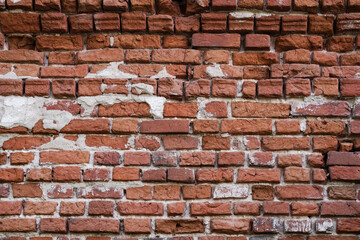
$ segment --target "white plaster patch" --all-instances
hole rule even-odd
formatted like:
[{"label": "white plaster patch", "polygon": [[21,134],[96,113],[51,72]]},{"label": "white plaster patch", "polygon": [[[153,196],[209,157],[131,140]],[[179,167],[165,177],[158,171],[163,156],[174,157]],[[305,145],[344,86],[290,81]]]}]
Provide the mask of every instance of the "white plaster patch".
[{"label": "white plaster patch", "polygon": [[164,78],[176,78],[176,76],[174,76],[168,73],[166,69],[166,67],[162,67],[164,68],[156,74],[150,77],[151,78],[157,78],[155,79]]},{"label": "white plaster patch", "polygon": [[249,187],[247,186],[236,185],[228,184],[224,184],[222,185],[217,185],[214,190],[214,199],[234,198],[247,198],[249,194]]},{"label": "white plaster patch", "polygon": [[109,78],[113,79],[120,78],[135,78],[139,77],[137,75],[128,73],[121,71],[118,69],[119,65],[123,65],[125,63],[123,62],[110,62],[108,67],[95,73],[89,73],[84,77],[87,78]]},{"label": "white plaster patch", "polygon": [[249,18],[254,16],[254,13],[253,12],[245,11],[238,11],[236,12],[231,12],[230,15],[236,18]]},{"label": "white plaster patch", "polygon": [[132,88],[134,88],[138,94],[140,94],[144,93],[153,95],[154,93],[154,87],[151,85],[143,83],[136,83],[138,84],[134,84],[133,83]]},{"label": "white plaster patch", "polygon": [[213,78],[218,77],[226,77],[226,76],[223,72],[219,64],[213,64],[215,65],[206,67],[206,73],[207,73],[209,77]]},{"label": "white plaster patch", "polygon": [[48,99],[36,97],[25,97],[11,96],[9,97],[0,97],[0,127],[11,128],[21,126],[32,129],[37,122],[42,119],[43,121],[43,127],[47,129],[54,129],[58,131],[68,124],[73,118],[72,114],[66,111],[54,110],[48,110],[43,107],[45,102]]}]

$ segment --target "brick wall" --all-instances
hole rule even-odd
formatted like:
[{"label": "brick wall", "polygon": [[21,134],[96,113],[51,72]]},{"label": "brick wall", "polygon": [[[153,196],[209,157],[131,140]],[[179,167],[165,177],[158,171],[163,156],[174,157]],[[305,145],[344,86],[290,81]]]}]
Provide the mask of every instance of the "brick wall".
[{"label": "brick wall", "polygon": [[121,239],[176,240],[359,240],[360,224],[360,152],[360,91],[360,0],[354,0],[61,0],[1,0],[0,8],[0,240],[117,240]]}]

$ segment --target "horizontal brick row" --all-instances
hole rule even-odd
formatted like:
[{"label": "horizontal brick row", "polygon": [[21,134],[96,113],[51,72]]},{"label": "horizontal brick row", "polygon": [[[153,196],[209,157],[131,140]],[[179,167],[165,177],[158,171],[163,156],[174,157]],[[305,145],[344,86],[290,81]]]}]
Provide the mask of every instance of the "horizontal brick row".
[{"label": "horizontal brick row", "polygon": [[[197,32],[237,32],[244,33],[249,32],[278,34],[279,33],[285,34],[294,33],[331,35],[335,32],[350,32],[359,30],[360,26],[358,22],[360,18],[359,14],[317,15],[286,15],[282,16],[269,13],[264,15],[246,12],[214,13],[203,13],[186,17],[180,16],[172,17],[167,11],[162,14],[148,16],[143,12],[110,13],[78,14],[68,16],[64,13],[49,12],[40,14],[27,12],[28,13],[0,13],[0,23],[2,26],[2,32],[6,34],[17,33],[81,33],[121,31],[126,32],[170,33],[185,34]],[[246,22],[242,25],[240,21]],[[20,27],[19,23],[23,23]]]},{"label": "horizontal brick row", "polygon": [[[89,79],[55,79],[51,80],[47,79],[0,79],[0,95],[5,96],[49,97],[74,99],[77,97],[90,96],[94,96],[106,94],[118,94],[136,96],[147,94],[163,97],[176,100],[192,100],[199,97],[208,98],[229,98],[262,99],[303,98],[313,95],[333,98],[342,97],[342,98],[360,97],[360,81],[355,78],[349,78],[339,79],[332,77],[317,77],[313,79],[307,78],[293,78],[284,80],[280,78],[255,80],[224,79],[216,78],[211,80],[207,79],[203,79],[188,81],[170,78],[162,78],[158,79],[150,78],[135,78],[130,81],[126,79],[103,79],[99,78]],[[344,113],[341,113],[337,116],[345,116],[350,114],[345,109],[348,108],[348,104],[344,102],[337,102],[344,108]],[[179,106],[193,105],[194,103],[179,104]],[[196,108],[193,113],[190,117],[196,116]],[[150,89],[142,89],[143,85]],[[336,102],[330,102],[330,106]],[[354,115],[358,115],[357,110]],[[322,115],[331,115],[329,114],[319,114]],[[172,92],[168,91],[172,88]]]}]

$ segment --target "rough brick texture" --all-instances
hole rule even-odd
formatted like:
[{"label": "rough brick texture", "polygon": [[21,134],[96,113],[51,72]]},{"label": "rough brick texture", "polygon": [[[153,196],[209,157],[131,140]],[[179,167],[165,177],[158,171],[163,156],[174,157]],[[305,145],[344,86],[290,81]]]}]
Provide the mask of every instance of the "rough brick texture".
[{"label": "rough brick texture", "polygon": [[360,0],[0,0],[0,240],[341,240],[360,240]]}]

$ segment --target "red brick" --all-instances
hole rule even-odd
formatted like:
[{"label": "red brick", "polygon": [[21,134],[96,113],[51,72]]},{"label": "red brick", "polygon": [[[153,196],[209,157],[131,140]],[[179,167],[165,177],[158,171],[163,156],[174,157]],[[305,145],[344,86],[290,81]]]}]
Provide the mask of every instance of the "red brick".
[{"label": "red brick", "polygon": [[27,169],[26,176],[27,180],[30,181],[45,181],[43,182],[51,181],[52,179],[52,169],[50,168],[42,168],[40,169]]},{"label": "red brick", "polygon": [[163,47],[166,48],[184,48],[184,49],[188,48],[188,39],[185,37],[184,36],[168,35],[163,37]]},{"label": "red brick", "polygon": [[309,103],[304,106],[297,105],[292,107],[292,115],[307,116],[323,116],[334,117],[349,116],[350,114],[350,107],[347,102],[339,101],[337,102],[325,102],[317,104],[315,104]]},{"label": "red brick", "polygon": [[245,49],[248,50],[270,50],[270,37],[269,35],[261,34],[247,34],[245,38]]},{"label": "red brick", "polygon": [[284,178],[285,182],[310,182],[310,169],[299,168],[293,167],[287,167],[286,169],[285,167]]},{"label": "red brick", "polygon": [[190,214],[193,216],[197,216],[226,215],[230,215],[231,213],[231,203],[229,202],[216,202],[212,203],[208,202],[205,202],[201,203],[191,203],[190,206]]},{"label": "red brick", "polygon": [[124,153],[124,164],[125,166],[130,165],[150,165],[150,153],[146,152],[128,152]]},{"label": "red brick", "polygon": [[280,0],[268,0],[266,5],[267,9],[275,11],[286,12],[290,10],[291,6],[291,0],[286,0],[284,1]]},{"label": "red brick", "polygon": [[116,208],[119,213],[123,215],[146,215],[159,216],[163,215],[164,211],[162,203],[150,202],[121,202],[119,203],[118,203]]},{"label": "red brick", "polygon": [[353,51],[354,49],[354,37],[352,36],[334,36],[326,40],[326,49],[327,51],[338,52],[342,53],[345,52]]},{"label": "red brick", "polygon": [[86,181],[110,181],[111,179],[110,174],[110,170],[108,169],[96,168],[92,168],[94,169],[85,169],[83,173],[83,180]]},{"label": "red brick", "polygon": [[192,46],[195,47],[212,47],[231,48],[240,48],[240,34],[215,34],[201,33],[197,33],[192,35]]},{"label": "red brick", "polygon": [[40,33],[40,15],[36,13],[1,13],[0,16],[0,23],[2,27],[2,32],[5,33]]},{"label": "red brick", "polygon": [[17,95],[19,96],[23,95],[23,82],[22,80],[10,79],[1,79],[0,82],[0,95],[2,96]]},{"label": "red brick", "polygon": [[93,201],[89,202],[89,207],[88,211],[89,215],[100,215],[111,216],[113,215],[114,203],[111,201]]},{"label": "red brick", "polygon": [[101,199],[108,198],[117,199],[121,198],[123,194],[123,190],[121,188],[107,187],[97,187],[89,186],[87,187],[81,187],[77,189],[77,197],[80,198],[88,198],[86,199],[101,198]]},{"label": "red brick", "polygon": [[180,64],[178,63],[187,64],[200,64],[201,62],[201,55],[200,51],[191,49],[185,49],[187,50],[181,49],[154,49],[152,53],[152,61],[155,63],[173,63]]},{"label": "red brick", "polygon": [[81,172],[81,168],[79,167],[55,167],[54,169],[53,178],[54,178],[53,180],[57,182],[80,182],[82,173]]},{"label": "red brick", "polygon": [[234,205],[234,214],[245,215],[259,215],[260,213],[260,204],[256,202],[246,202],[240,201],[242,202],[236,202]]},{"label": "red brick", "polygon": [[160,14],[168,14],[172,16],[181,16],[180,7],[179,2],[175,2],[167,0],[159,0],[161,1],[156,1],[157,13]]},{"label": "red brick", "polygon": [[323,46],[323,40],[321,36],[313,36],[293,35],[287,35],[285,36],[281,36],[276,38],[275,47],[276,47],[276,51],[279,52],[296,49],[320,50],[322,50]]},{"label": "red brick", "polygon": [[266,103],[250,102],[233,102],[231,108],[232,106],[232,113],[233,117],[247,117],[256,118],[269,117],[267,118],[275,117],[284,118],[289,116],[290,112],[290,106],[287,104]]},{"label": "red brick", "polygon": [[319,208],[318,204],[314,203],[305,203],[295,202],[291,204],[291,207],[292,215],[308,216],[311,215],[318,215],[319,213]]},{"label": "red brick", "polygon": [[245,182],[249,183],[254,182],[273,182],[275,183],[280,182],[280,171],[277,169],[272,170],[272,169],[267,170],[257,169],[239,169],[237,178],[237,182]]},{"label": "red brick", "polygon": [[232,182],[233,178],[233,169],[227,168],[221,168],[217,169],[213,169],[215,170],[209,169],[202,169],[197,171],[196,174],[196,180],[199,182],[215,182],[213,183],[220,182]]},{"label": "red brick", "polygon": [[264,80],[261,80],[257,82],[258,95],[259,97],[270,98],[277,98],[277,97],[281,98],[283,94],[283,80],[281,79],[268,79]]},{"label": "red brick", "polygon": [[148,186],[144,186],[142,187],[137,187],[127,188],[126,191],[126,197],[127,199],[136,200],[151,200],[152,198],[152,187]]},{"label": "red brick", "polygon": [[324,66],[331,66],[338,65],[338,58],[336,53],[330,52],[322,52],[314,51],[312,57],[312,63],[317,64]]},{"label": "red brick", "polygon": [[336,13],[337,12],[341,13],[345,11],[345,0],[323,0],[322,3],[322,12],[332,12]]},{"label": "red brick", "polygon": [[42,151],[44,152],[40,152],[40,164],[50,163],[61,164],[74,164],[89,163],[90,153],[85,151]]},{"label": "red brick", "polygon": [[41,15],[41,23],[42,31],[46,33],[64,33],[68,32],[67,17],[65,14],[61,13],[45,13]]},{"label": "red brick", "polygon": [[25,184],[12,184],[13,196],[15,198],[24,197],[31,198],[35,198],[42,197],[42,189],[41,189],[39,184],[34,184],[29,183]]},{"label": "red brick", "polygon": [[316,134],[327,135],[331,134],[336,135],[344,135],[346,130],[345,127],[345,123],[341,121],[332,121],[322,120],[324,121],[316,120],[311,120],[307,121],[307,126],[305,132],[305,134]]},{"label": "red brick", "polygon": [[37,202],[29,201],[25,201],[24,206],[24,215],[53,215],[56,210],[57,204],[56,202],[45,201]]},{"label": "red brick", "polygon": [[313,13],[317,13],[317,11],[319,3],[317,0],[294,0],[293,6],[293,10],[298,11],[308,12]]},{"label": "red brick", "polygon": [[308,18],[307,16],[295,15],[286,15],[282,17],[282,33],[288,34],[291,33],[306,33],[307,31],[307,26]]},{"label": "red brick", "polygon": [[128,1],[124,0],[104,0],[103,3],[103,9],[106,11],[118,11],[122,12],[127,10],[128,8]]},{"label": "red brick", "polygon": [[267,201],[263,203],[263,206],[264,214],[283,215],[289,215],[290,211],[290,204],[286,202],[276,201]]},{"label": "red brick", "polygon": [[10,161],[11,165],[19,165],[31,163],[34,159],[34,153],[30,152],[13,152],[15,153],[11,153],[10,157]]},{"label": "red brick", "polygon": [[49,142],[50,142],[50,138],[46,137],[13,137],[3,143],[3,149],[6,150],[15,150],[32,149],[30,148],[38,147]]},{"label": "red brick", "polygon": [[1,216],[6,215],[20,215],[22,210],[22,201],[1,201],[0,204],[0,214]]},{"label": "red brick", "polygon": [[168,15],[152,15],[147,18],[147,21],[150,34],[151,33],[170,33],[174,31],[174,26],[172,17]]},{"label": "red brick", "polygon": [[77,219],[73,219],[69,220],[69,231],[72,232],[100,232],[115,233],[119,233],[120,229],[120,221],[117,219],[111,219],[89,218],[79,218]]},{"label": "red brick", "polygon": [[125,13],[122,13],[121,16],[121,27],[123,32],[142,32],[146,31],[146,15],[143,13],[138,13],[129,12]]},{"label": "red brick", "polygon": [[10,218],[6,219],[1,219],[0,222],[0,231],[5,232],[36,232],[36,219],[15,218],[14,218]]},{"label": "red brick", "polygon": [[225,119],[224,121],[223,119],[221,126],[222,132],[234,134],[268,134],[272,132],[272,121],[269,119],[255,119],[251,120],[241,119]]},{"label": "red brick", "polygon": [[[33,7],[32,0],[23,0],[21,1],[16,2],[8,1],[6,2],[8,9],[21,9],[25,11],[29,11],[33,10]],[[4,6],[0,6],[3,8],[5,8],[5,3],[4,1]]]},{"label": "red brick", "polygon": [[264,1],[262,0],[243,0],[245,1],[238,2],[238,8],[253,9],[263,9]]},{"label": "red brick", "polygon": [[323,197],[323,188],[319,186],[315,185],[289,185],[285,186],[277,186],[276,189],[276,193],[279,199],[287,200],[294,199],[309,200],[313,200],[322,199]]},{"label": "red brick", "polygon": [[126,218],[124,221],[124,232],[127,233],[143,233],[141,234],[148,233],[148,235],[151,231],[151,220],[149,219],[142,219]]},{"label": "red brick", "polygon": [[279,33],[280,31],[280,27],[281,17],[277,15],[261,16],[255,16],[255,32],[262,33]]},{"label": "red brick", "polygon": [[180,186],[176,185],[156,185],[158,186],[154,186],[154,199],[157,200],[166,200],[164,201],[171,200],[180,200]]},{"label": "red brick", "polygon": [[43,64],[44,62],[44,54],[36,51],[28,50],[22,50],[18,49],[20,50],[14,50],[0,51],[0,61],[3,62],[11,62],[22,63],[26,63]]},{"label": "red brick", "polygon": [[300,128],[300,122],[296,120],[288,120],[286,121],[277,121],[275,122],[276,132],[278,135],[283,134],[299,134],[301,129]]},{"label": "red brick", "polygon": [[183,198],[186,199],[210,199],[211,197],[211,186],[207,185],[200,185],[196,186],[183,186]]},{"label": "red brick", "polygon": [[253,32],[254,26],[254,16],[253,14],[246,16],[248,15],[243,16],[242,14],[237,15],[236,13],[229,15],[229,32],[238,32],[242,33]]},{"label": "red brick", "polygon": [[210,220],[210,228],[211,232],[217,233],[234,234],[249,234],[251,230],[251,228],[250,219],[228,219],[214,218]]},{"label": "red brick", "polygon": [[198,146],[199,142],[197,138],[190,136],[164,136],[163,139],[164,148],[167,149],[196,149]]},{"label": "red brick", "polygon": [[182,166],[214,166],[215,164],[215,154],[212,152],[185,152],[180,155],[180,160],[179,165]]},{"label": "red brick", "polygon": [[204,231],[204,227],[203,220],[197,219],[157,219],[155,222],[155,231],[159,233],[176,234],[176,233],[180,234],[185,233],[197,233],[197,232],[201,233]]},{"label": "red brick", "polygon": [[167,204],[167,212],[169,216],[180,215],[182,215],[184,213],[186,204],[185,202],[177,202],[173,203]]},{"label": "red brick", "polygon": [[93,147],[97,146],[97,147],[101,146],[105,146],[118,149],[129,149],[128,145],[127,147],[128,137],[117,137],[105,136],[93,135],[91,136],[87,136],[85,142],[87,146]]},{"label": "red brick", "polygon": [[142,172],[142,181],[145,182],[166,182],[166,170],[164,169],[151,169]]},{"label": "red brick", "polygon": [[82,50],[83,48],[83,41],[81,36],[80,35],[68,36],[51,36],[43,35],[41,36],[37,36],[36,39],[36,48],[41,51],[65,50]]},{"label": "red brick", "polygon": [[57,79],[52,81],[52,87],[53,95],[57,98],[74,98],[76,95],[76,83],[74,80],[70,79]]},{"label": "red brick", "polygon": [[116,181],[135,181],[140,179],[140,169],[136,168],[122,167],[118,167],[113,169],[113,180]]},{"label": "red brick", "polygon": [[207,150],[230,150],[230,138],[228,137],[223,137],[219,135],[210,135],[206,136],[203,136],[202,141],[202,149]]},{"label": "red brick", "polygon": [[333,33],[333,31],[334,15],[325,15],[321,16],[317,15],[309,15],[309,33],[313,34],[317,34],[332,35]]},{"label": "red brick", "polygon": [[337,202],[322,202],[321,207],[321,215],[324,216],[359,216],[360,214],[360,207],[359,203],[355,202],[347,201],[339,201]]},{"label": "red brick", "polygon": [[212,95],[215,97],[236,97],[237,93],[237,82],[233,80],[218,79],[214,79],[212,82]]},{"label": "red brick", "polygon": [[79,216],[84,215],[85,211],[85,207],[86,203],[84,202],[66,202],[62,201],[60,205],[60,215],[63,216]]},{"label": "red brick", "polygon": [[[360,231],[360,218],[338,218],[337,221],[337,232],[342,233],[359,233]],[[355,236],[354,239],[355,240]]]},{"label": "red brick", "polygon": [[262,140],[262,146],[263,150],[268,151],[291,150],[306,150],[310,149],[310,139],[307,137],[263,137]]},{"label": "red brick", "polygon": [[246,53],[233,53],[232,58],[233,56],[233,64],[236,65],[270,65],[272,64],[279,63],[279,55],[276,53],[266,52],[252,53],[248,52]]},{"label": "red brick", "polygon": [[199,32],[200,28],[200,19],[199,15],[192,15],[194,16],[182,17],[176,17],[175,20],[175,32],[178,34],[190,33]]},{"label": "red brick", "polygon": [[139,102],[141,103],[135,102],[123,102],[121,103],[116,103],[112,105],[109,106],[105,105],[100,105],[98,109],[98,115],[101,117],[145,117],[150,116],[150,108],[148,104],[147,103]]},{"label": "red brick", "polygon": [[[98,14],[94,14],[94,18],[95,30],[100,32],[102,31],[106,32],[113,31],[120,31],[120,19],[119,14],[115,13],[96,13]],[[105,10],[105,2],[107,1],[103,1],[104,7]],[[122,1],[116,1],[119,3]]]}]

